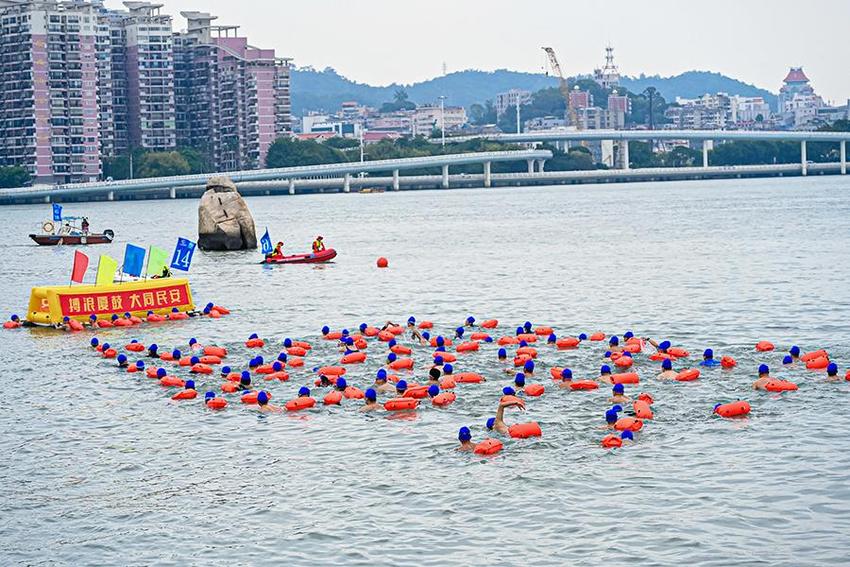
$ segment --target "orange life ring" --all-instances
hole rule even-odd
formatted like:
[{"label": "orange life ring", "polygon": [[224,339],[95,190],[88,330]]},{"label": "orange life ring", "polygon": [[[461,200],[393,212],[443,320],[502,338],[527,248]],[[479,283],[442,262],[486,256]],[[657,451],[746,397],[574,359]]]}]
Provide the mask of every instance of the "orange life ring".
[{"label": "orange life ring", "polygon": [[316,402],[314,398],[305,396],[304,397],[300,397],[287,401],[284,407],[288,411],[296,411],[314,407]]},{"label": "orange life ring", "polygon": [[432,403],[434,406],[443,407],[448,405],[452,403],[456,400],[456,394],[452,392],[442,392],[436,396],[432,397]]},{"label": "orange life ring", "polygon": [[700,370],[693,368],[687,369],[680,372],[675,376],[675,379],[680,382],[693,381],[700,377]]},{"label": "orange life ring", "polygon": [[579,339],[572,337],[565,337],[563,338],[557,339],[555,344],[558,349],[568,349],[577,347],[580,343]]},{"label": "orange life ring", "polygon": [[411,369],[413,368],[414,362],[412,358],[399,358],[388,364],[390,369],[396,370]]},{"label": "orange life ring", "polygon": [[[341,364],[346,364],[363,363],[366,359],[366,354],[362,352],[355,352],[343,356],[341,360]],[[290,360],[290,365],[292,365],[291,362]]]},{"label": "orange life ring", "polygon": [[633,372],[627,373],[620,373],[611,375],[611,379],[614,384],[639,384],[639,377],[637,373]]},{"label": "orange life ring", "polygon": [[498,339],[497,344],[501,346],[505,346],[517,344],[521,341],[515,337],[505,336]]},{"label": "orange life ring", "polygon": [[384,408],[388,411],[397,411],[412,410],[416,409],[419,403],[419,400],[412,398],[394,398],[386,401],[384,404]]},{"label": "orange life ring", "polygon": [[777,379],[770,379],[765,385],[765,390],[773,392],[794,391],[798,390],[798,385],[794,383],[788,381]]},{"label": "orange life ring", "polygon": [[343,397],[343,393],[337,390],[333,390],[324,396],[323,401],[323,405],[339,405]]},{"label": "orange life ring", "polygon": [[488,438],[476,444],[473,450],[474,454],[484,455],[486,456],[495,454],[499,452],[503,449],[503,445],[501,441],[493,438]]},{"label": "orange life ring", "polygon": [[545,389],[544,385],[540,384],[530,384],[525,386],[524,390],[525,394],[529,396],[536,397],[540,396],[544,393]]},{"label": "orange life ring", "polygon": [[601,443],[604,448],[617,448],[622,447],[622,439],[616,435],[610,434],[603,438]]},{"label": "orange life ring", "polygon": [[650,404],[645,401],[639,399],[633,402],[633,407],[636,418],[640,419],[649,420],[653,419],[654,415],[650,406]]},{"label": "orange life ring", "polygon": [[197,396],[197,391],[193,389],[188,389],[182,391],[175,394],[170,398],[173,400],[182,400],[195,399]]},{"label": "orange life ring", "polygon": [[265,343],[263,339],[255,338],[257,339],[249,339],[245,344],[247,348],[261,348],[265,346]]},{"label": "orange life ring", "polygon": [[627,430],[635,432],[640,430],[643,426],[643,422],[639,419],[634,418],[630,417],[624,417],[617,420],[614,425],[615,430],[619,431],[623,431]]},{"label": "orange life ring", "polygon": [[756,344],[755,349],[760,352],[766,352],[773,351],[775,347],[774,344],[769,341],[761,341]]},{"label": "orange life ring", "polygon": [[603,341],[605,338],[605,334],[601,332],[596,332],[592,334],[591,334],[589,338],[590,341]]},{"label": "orange life ring", "polygon": [[412,355],[412,349],[406,346],[397,344],[390,348],[390,351],[398,355]]},{"label": "orange life ring", "polygon": [[346,374],[347,370],[344,366],[326,366],[322,367],[318,370],[318,374],[322,375],[331,376],[341,376]]},{"label": "orange life ring", "polygon": [[538,423],[533,421],[531,422],[511,425],[508,429],[509,435],[513,438],[517,438],[542,437],[542,431]]},{"label": "orange life ring", "polygon": [[725,404],[719,404],[715,407],[714,412],[722,417],[727,418],[743,416],[748,415],[751,410],[750,404],[744,400]]},{"label": "orange life ring", "polygon": [[211,399],[206,402],[206,406],[210,409],[217,410],[224,409],[227,405],[227,401],[223,398],[216,398]]},{"label": "orange life ring", "polygon": [[465,352],[479,351],[479,343],[476,341],[470,341],[459,344],[456,348],[457,353]]},{"label": "orange life ring", "polygon": [[164,376],[160,381],[160,385],[164,387],[185,387],[185,381],[179,378],[172,376]]},{"label": "orange life ring", "polygon": [[125,350],[132,352],[141,352],[145,350],[145,346],[140,343],[130,343],[126,345],[125,346]]},{"label": "orange life ring", "polygon": [[486,320],[481,323],[481,327],[485,329],[495,329],[498,325],[498,320],[494,319],[489,319],[491,320]]},{"label": "orange life ring", "polygon": [[571,381],[569,387],[573,390],[593,390],[598,388],[600,386],[597,382],[590,380],[580,380],[578,381]]}]

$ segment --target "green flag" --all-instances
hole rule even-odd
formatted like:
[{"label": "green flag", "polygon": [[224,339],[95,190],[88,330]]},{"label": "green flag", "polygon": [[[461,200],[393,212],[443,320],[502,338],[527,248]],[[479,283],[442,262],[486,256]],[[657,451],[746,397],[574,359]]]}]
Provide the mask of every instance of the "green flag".
[{"label": "green flag", "polygon": [[118,262],[114,259],[106,255],[101,255],[98,264],[96,279],[96,285],[113,284],[115,273],[118,267]]},{"label": "green flag", "polygon": [[169,253],[162,249],[151,245],[148,255],[147,277],[155,276],[159,276],[163,273],[163,268],[166,268],[170,259]]}]

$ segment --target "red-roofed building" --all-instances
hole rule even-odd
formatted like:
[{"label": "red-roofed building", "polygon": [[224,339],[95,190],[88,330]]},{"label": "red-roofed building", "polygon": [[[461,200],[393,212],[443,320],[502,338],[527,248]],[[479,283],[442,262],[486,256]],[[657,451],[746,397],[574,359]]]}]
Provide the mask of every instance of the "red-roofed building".
[{"label": "red-roofed building", "polygon": [[784,125],[789,128],[800,129],[811,127],[813,120],[817,117],[818,109],[824,106],[822,98],[816,94],[807,77],[801,67],[792,67],[787,74],[780,89],[778,100],[778,111]]}]

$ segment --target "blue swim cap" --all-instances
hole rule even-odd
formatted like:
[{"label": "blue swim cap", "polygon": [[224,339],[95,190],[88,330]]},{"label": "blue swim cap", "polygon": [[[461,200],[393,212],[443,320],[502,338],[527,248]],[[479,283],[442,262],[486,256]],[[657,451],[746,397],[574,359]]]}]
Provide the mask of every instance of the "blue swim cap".
[{"label": "blue swim cap", "polygon": [[567,380],[571,380],[573,376],[572,373],[571,369],[567,368],[564,368],[561,372],[561,378]]},{"label": "blue swim cap", "polygon": [[211,302],[210,302],[204,307],[212,309],[214,306],[215,305]]},{"label": "blue swim cap", "polygon": [[799,347],[795,345],[796,346],[792,346],[789,352],[793,357],[799,357],[800,353],[801,352]]},{"label": "blue swim cap", "polygon": [[286,348],[289,348],[293,346],[293,343],[291,339],[290,338],[286,338],[283,343]]},{"label": "blue swim cap", "polygon": [[713,350],[710,348],[705,350],[703,355],[705,359],[712,359],[714,355]]},{"label": "blue swim cap", "polygon": [[664,340],[659,344],[658,348],[661,350],[666,350],[670,348],[672,343],[668,340]]},{"label": "blue swim cap", "polygon": [[132,344],[138,343],[138,340],[137,339],[133,339],[129,342]]},{"label": "blue swim cap", "polygon": [[249,340],[257,339],[258,337],[259,336],[255,333],[253,333],[249,336]]},{"label": "blue swim cap", "polygon": [[[90,344],[92,347],[96,347],[99,343],[99,339],[95,337],[91,339]],[[154,344],[153,346],[155,346]]]},{"label": "blue swim cap", "polygon": [[387,378],[387,371],[384,369],[380,369],[377,371],[376,378],[379,380],[386,380]]},{"label": "blue swim cap", "polygon": [[513,388],[509,387],[504,387],[503,390],[503,395],[514,395],[517,393],[516,392]]},{"label": "blue swim cap", "polygon": [[348,336],[350,333],[348,329],[343,329],[341,333],[344,336]]},{"label": "blue swim cap", "polygon": [[519,373],[517,374],[516,374],[514,382],[519,387],[521,387],[525,385],[525,378],[524,374],[520,373]]},{"label": "blue swim cap", "polygon": [[505,348],[500,348],[498,351],[498,357],[501,358],[507,358],[507,352]]},{"label": "blue swim cap", "polygon": [[110,344],[108,343],[103,343],[102,348],[104,352],[110,348]]},{"label": "blue swim cap", "polygon": [[629,339],[634,337],[634,333],[630,331],[628,331],[624,333],[624,339],[628,340]]},{"label": "blue swim cap", "polygon": [[388,362],[392,363],[392,362],[396,361],[398,357],[397,356],[396,354],[391,352],[391,353],[388,354],[387,358]]},{"label": "blue swim cap", "polygon": [[609,345],[615,346],[619,344],[619,338],[616,336],[612,336],[609,340]]},{"label": "blue swim cap", "polygon": [[429,340],[430,338],[430,334],[428,331],[424,331],[422,334],[422,336],[425,340]]},{"label": "blue swim cap", "polygon": [[149,345],[148,350],[156,352],[158,349],[158,345],[154,343],[154,344]]},{"label": "blue swim cap", "polygon": [[439,391],[439,387],[435,384],[431,385],[428,389],[428,394],[430,397],[434,397],[438,395],[440,390]]},{"label": "blue swim cap", "polygon": [[117,358],[117,362],[122,363],[127,361],[127,359],[126,355],[122,354],[119,354]]},{"label": "blue swim cap", "polygon": [[415,324],[416,320],[415,317],[412,316],[408,318],[407,323],[410,324]]},{"label": "blue swim cap", "polygon": [[118,315],[117,314],[113,314],[111,317],[111,320],[114,321],[118,319]]},{"label": "blue swim cap", "polygon": [[395,339],[391,339],[387,344],[388,347],[391,348],[394,346],[396,346],[397,342]]},{"label": "blue swim cap", "polygon": [[189,389],[194,390],[195,388],[195,382],[192,380],[187,380],[185,383],[185,389]]},{"label": "blue swim cap", "polygon": [[407,387],[407,382],[404,380],[399,380],[399,381],[396,385],[396,387],[397,391],[402,392],[406,391]]},{"label": "blue swim cap", "polygon": [[197,364],[200,362],[199,357],[195,356],[193,356],[192,358],[191,356],[190,363],[193,365]]},{"label": "blue swim cap", "polygon": [[436,356],[434,359],[434,363],[436,366],[440,366],[443,365],[444,361],[443,357],[441,356]]},{"label": "blue swim cap", "polygon": [[587,337],[586,333],[581,333],[578,337],[579,340],[582,341],[587,340],[588,337]]},{"label": "blue swim cap", "polygon": [[516,335],[519,335],[524,334],[524,328],[520,326],[516,328]]},{"label": "blue swim cap", "polygon": [[359,327],[360,332],[364,332],[368,327],[369,326],[365,323],[361,323]]},{"label": "blue swim cap", "polygon": [[195,344],[197,343],[197,339],[195,338],[190,338],[189,343],[190,346]]},{"label": "blue swim cap", "polygon": [[283,370],[283,364],[279,361],[275,361],[272,366],[273,371],[276,372]]},{"label": "blue swim cap", "polygon": [[552,333],[548,336],[547,341],[549,343],[555,343],[557,340],[556,334]]},{"label": "blue swim cap", "polygon": [[374,401],[377,397],[377,394],[374,388],[369,388],[365,391],[364,395],[366,399]]},{"label": "blue swim cap", "polygon": [[530,331],[532,327],[532,323],[528,321],[526,321],[523,326],[524,330],[528,332],[529,331]]},{"label": "blue swim cap", "polygon": [[70,321],[70,317],[66,316],[63,317],[63,322],[67,323],[68,322]]},{"label": "blue swim cap", "polygon": [[632,353],[626,351],[621,354],[624,356],[630,358],[632,358]]},{"label": "blue swim cap", "polygon": [[662,370],[672,370],[672,362],[670,359],[666,359],[662,361],[662,365],[661,366]]},{"label": "blue swim cap", "polygon": [[259,405],[263,405],[267,404],[269,400],[269,396],[267,392],[263,391],[260,391],[257,396],[257,401]]},{"label": "blue swim cap", "polygon": [[460,327],[456,328],[456,334],[460,337],[462,337],[464,333],[464,329],[463,327]]},{"label": "blue swim cap", "polygon": [[260,365],[256,357],[254,358],[252,358],[249,362],[249,368],[254,368]]},{"label": "blue swim cap", "polygon": [[180,350],[176,349],[175,348],[172,352],[173,359],[174,358],[178,360],[181,358],[182,354]]},{"label": "blue swim cap", "polygon": [[336,383],[336,387],[341,390],[344,390],[347,386],[347,381],[341,376],[337,378]]},{"label": "blue swim cap", "polygon": [[832,362],[830,362],[827,367],[827,373],[829,376],[833,376],[837,375],[838,371],[838,367],[836,363]]},{"label": "blue swim cap", "polygon": [[138,369],[142,369],[146,366],[145,365],[144,361],[140,360],[135,363],[135,364]]},{"label": "blue swim cap", "polygon": [[600,374],[609,374],[611,373],[611,369],[610,366],[606,365],[602,365],[602,366],[600,369]]},{"label": "blue swim cap", "polygon": [[449,375],[453,373],[453,368],[452,364],[448,363],[445,363],[443,367],[443,373],[447,375]]},{"label": "blue swim cap", "polygon": [[491,417],[487,419],[486,423],[486,427],[488,430],[492,430],[494,428],[495,424],[495,417]]},{"label": "blue swim cap", "polygon": [[790,355],[785,355],[782,362],[785,365],[794,363],[793,362],[793,357]]},{"label": "blue swim cap", "polygon": [[605,414],[605,418],[607,423],[614,423],[618,420],[618,416],[616,411],[613,409],[608,409]]},{"label": "blue swim cap", "polygon": [[612,354],[611,351],[606,351],[604,355],[604,358],[610,358]]},{"label": "blue swim cap", "polygon": [[528,346],[528,342],[524,340],[521,340],[519,343],[519,347],[521,348],[526,347]]},{"label": "blue swim cap", "polygon": [[492,337],[488,335],[483,339],[485,343],[491,343],[493,342],[493,338]]},{"label": "blue swim cap", "polygon": [[287,354],[282,352],[278,355],[277,360],[281,362],[286,362],[288,358]]},{"label": "blue swim cap", "polygon": [[614,385],[612,391],[616,394],[620,394],[624,393],[624,385],[620,383]]},{"label": "blue swim cap", "polygon": [[535,366],[533,360],[528,360],[524,363],[523,367],[525,371],[529,373],[533,373]]},{"label": "blue swim cap", "polygon": [[90,320],[93,321],[97,320],[97,316],[95,314],[91,314],[89,317]]},{"label": "blue swim cap", "polygon": [[231,367],[227,366],[223,366],[221,369],[221,374],[226,376],[227,375],[231,372]]},{"label": "blue swim cap", "polygon": [[207,391],[205,394],[205,401],[208,401],[216,397],[216,394],[212,391]]},{"label": "blue swim cap", "polygon": [[622,406],[618,404],[614,405],[613,405],[611,409],[616,412],[619,412],[623,410]]},{"label": "blue swim cap", "polygon": [[621,439],[626,440],[633,440],[634,438],[633,432],[629,430],[625,430],[621,432]]},{"label": "blue swim cap", "polygon": [[460,428],[458,435],[458,439],[463,442],[471,440],[471,433],[468,427],[465,426]]},{"label": "blue swim cap", "polygon": [[473,316],[469,316],[468,318],[467,316],[466,323],[468,324],[472,324],[475,322],[475,318]]},{"label": "blue swim cap", "polygon": [[240,374],[240,382],[247,380],[249,384],[250,382],[251,377],[249,372],[247,371],[242,371]]},{"label": "blue swim cap", "polygon": [[437,346],[444,346],[445,344],[445,339],[441,336],[437,336],[436,341]]},{"label": "blue swim cap", "polygon": [[161,368],[157,369],[157,378],[162,378],[166,376],[167,374],[165,369],[164,368]]},{"label": "blue swim cap", "polygon": [[330,332],[330,328],[327,326],[323,326],[321,330],[322,335],[326,335]]},{"label": "blue swim cap", "polygon": [[761,374],[769,374],[769,369],[768,365],[764,364],[761,364],[758,369],[758,373]]}]

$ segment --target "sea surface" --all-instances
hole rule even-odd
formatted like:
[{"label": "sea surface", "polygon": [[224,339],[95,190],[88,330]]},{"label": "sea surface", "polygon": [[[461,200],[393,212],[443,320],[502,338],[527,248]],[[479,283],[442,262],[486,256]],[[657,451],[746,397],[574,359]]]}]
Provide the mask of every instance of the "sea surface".
[{"label": "sea surface", "polygon": [[[461,357],[455,368],[484,373],[484,385],[459,385],[457,403],[439,411],[426,403],[414,415],[362,414],[357,401],[297,414],[260,414],[231,395],[231,405],[221,413],[207,410],[200,401],[172,402],[156,381],[119,371],[87,347],[93,334],[24,329],[0,332],[0,376],[6,385],[0,399],[0,565],[570,565],[847,565],[850,555],[850,383],[842,379],[850,364],[850,177],[824,177],[249,198],[259,235],[266,229],[292,253],[307,251],[317,233],[340,255],[329,265],[262,267],[259,252],[197,253],[190,274],[196,304],[214,301],[233,310],[229,317],[98,332],[100,338],[120,347],[131,339],[185,350],[190,337],[231,350],[226,362],[239,370],[257,353],[274,359],[287,336],[311,341],[316,346],[289,382],[260,382],[281,404],[314,379],[311,368],[339,361],[337,346],[319,339],[319,329],[429,319],[438,333],[448,334],[468,316],[499,319],[498,337],[526,321],[553,326],[560,337],[600,331],[668,339],[693,353],[679,368],[696,364],[705,347],[739,360],[735,370],[706,369],[696,383],[661,382],[645,354],[636,356],[641,385],[627,387],[626,394],[652,393],[656,419],[646,424],[634,445],[611,451],[600,448],[609,391],[575,392],[554,389],[548,368],[568,365],[578,379],[595,377],[604,361],[604,343],[584,343],[576,350],[560,352],[540,344],[535,377],[548,391],[505,417],[509,423],[534,420],[543,428],[540,440],[505,440],[504,452],[488,459],[456,451],[458,427],[469,425],[477,442],[487,436],[484,426],[510,378],[496,359],[495,344]],[[26,238],[51,214],[49,205],[0,207],[5,244],[0,250],[0,312],[24,314],[31,285],[67,283],[74,249],[37,247]],[[113,228],[115,244],[84,248],[95,266],[98,253],[121,258],[126,243],[173,248],[177,236],[197,236],[197,201],[190,200],[65,204],[65,214],[89,216],[94,230]],[[840,382],[780,361],[794,343],[806,351],[825,347],[840,367]],[[778,395],[750,390],[759,363],[769,363],[774,375],[800,383],[799,391]],[[367,363],[350,369],[348,382],[366,389],[383,360],[386,347],[372,342]],[[725,420],[712,415],[714,404],[742,398],[753,404],[749,419]],[[431,349],[415,347],[416,371],[407,379],[423,381]],[[248,351],[243,342],[254,332],[268,340],[265,349]],[[198,379],[198,390],[219,389],[220,378]],[[774,341],[776,352],[755,353],[758,340]],[[378,256],[388,257],[389,269],[376,269]]]}]

